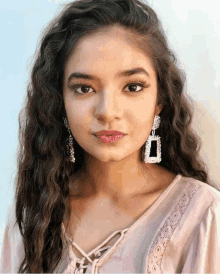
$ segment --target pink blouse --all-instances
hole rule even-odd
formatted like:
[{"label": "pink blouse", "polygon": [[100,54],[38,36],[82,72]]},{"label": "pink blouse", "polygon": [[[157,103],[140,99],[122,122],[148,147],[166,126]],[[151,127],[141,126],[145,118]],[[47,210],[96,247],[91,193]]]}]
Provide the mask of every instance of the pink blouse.
[{"label": "pink blouse", "polygon": [[[66,235],[64,226],[62,226],[64,235],[66,240],[63,255],[54,272],[55,273],[170,273],[220,273],[220,192],[210,185],[194,179],[177,175],[173,181],[157,199],[150,208],[145,211],[143,215],[128,228],[114,232],[101,244],[87,254],[73,241]],[[1,273],[17,273],[20,265],[24,257],[24,250],[21,236],[17,225],[13,227],[15,220],[14,204],[8,209],[8,215],[7,224],[5,229],[0,264],[0,269]],[[83,258],[78,258],[73,251],[71,245],[74,245],[80,252]],[[116,236],[120,236],[112,246],[108,246],[108,242]]]}]

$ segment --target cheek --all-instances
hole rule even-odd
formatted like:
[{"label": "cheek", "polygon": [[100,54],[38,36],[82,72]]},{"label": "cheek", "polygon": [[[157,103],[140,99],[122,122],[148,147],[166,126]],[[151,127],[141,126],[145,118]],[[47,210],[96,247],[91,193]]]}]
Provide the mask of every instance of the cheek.
[{"label": "cheek", "polygon": [[156,101],[155,96],[151,95],[148,94],[143,100],[139,100],[138,103],[134,104],[131,112],[131,107],[130,110],[130,114],[132,118],[137,120],[135,121],[139,124],[143,124],[141,125],[146,126],[146,123],[151,123],[151,120],[154,118],[155,108]]},{"label": "cheek", "polygon": [[89,114],[89,108],[85,106],[85,104],[79,102],[74,101],[71,97],[71,99],[66,98],[65,103],[65,107],[69,123],[70,123],[70,127],[74,132],[77,128],[77,132],[79,129],[82,130],[84,126],[83,127],[84,123],[88,124]]}]

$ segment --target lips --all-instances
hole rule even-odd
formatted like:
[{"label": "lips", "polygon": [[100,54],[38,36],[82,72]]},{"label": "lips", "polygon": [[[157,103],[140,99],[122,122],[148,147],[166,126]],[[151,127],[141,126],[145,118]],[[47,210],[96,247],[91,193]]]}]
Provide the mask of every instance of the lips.
[{"label": "lips", "polygon": [[119,131],[113,131],[115,130],[111,131],[100,131],[94,134],[97,136],[106,135],[104,136],[118,135],[125,135],[125,134]]},{"label": "lips", "polygon": [[116,134],[118,135],[110,135],[112,136],[102,135],[97,136],[95,137],[99,138],[100,141],[104,143],[115,143],[122,139],[124,136],[125,135],[120,134],[122,135]]}]

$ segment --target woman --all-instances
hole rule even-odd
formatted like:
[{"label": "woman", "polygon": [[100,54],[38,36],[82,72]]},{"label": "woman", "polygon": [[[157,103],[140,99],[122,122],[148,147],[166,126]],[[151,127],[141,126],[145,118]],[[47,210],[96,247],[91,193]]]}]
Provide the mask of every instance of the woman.
[{"label": "woman", "polygon": [[183,91],[184,85],[184,75],[176,65],[175,56],[169,48],[159,21],[154,11],[146,4],[138,0],[79,0],[67,4],[61,13],[53,20],[45,31],[33,68],[25,108],[24,123],[20,123],[21,144],[15,204],[8,212],[8,222],[5,231],[1,261],[2,272],[38,273],[190,273],[220,273],[219,252],[220,219],[220,192],[210,185],[206,168],[199,156],[200,143],[198,138],[191,128],[192,115],[190,106]]}]

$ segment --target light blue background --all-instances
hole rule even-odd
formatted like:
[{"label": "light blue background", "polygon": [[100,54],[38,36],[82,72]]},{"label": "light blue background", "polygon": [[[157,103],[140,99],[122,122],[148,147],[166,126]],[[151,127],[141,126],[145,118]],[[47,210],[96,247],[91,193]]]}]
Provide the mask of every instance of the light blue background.
[{"label": "light blue background", "polygon": [[[220,147],[219,143],[220,137],[220,64],[220,23],[219,16],[220,0],[187,0],[183,1],[175,0],[152,0],[148,2],[156,11],[161,19],[172,49],[174,49],[179,60],[179,64],[187,73],[187,91],[193,99],[195,107],[194,127],[201,137],[203,142],[201,155],[209,167],[211,177],[214,184],[220,185],[219,173],[220,167]],[[16,157],[18,142],[18,114],[22,106],[29,77],[29,69],[32,63],[32,57],[35,51],[41,32],[46,25],[61,8],[61,4],[72,1],[38,0],[24,1],[10,0],[9,4],[7,0],[0,0],[0,31],[1,35],[0,52],[0,89],[1,93],[0,108],[1,129],[0,140],[0,167],[1,171],[0,192],[0,251],[6,218],[6,213],[14,195],[14,181],[17,165]]]}]

